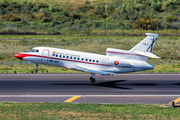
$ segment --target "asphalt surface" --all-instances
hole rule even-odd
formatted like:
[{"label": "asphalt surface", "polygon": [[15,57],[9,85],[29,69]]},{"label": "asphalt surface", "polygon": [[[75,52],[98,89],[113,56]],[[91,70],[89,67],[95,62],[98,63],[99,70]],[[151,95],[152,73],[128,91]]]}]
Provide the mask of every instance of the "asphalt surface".
[{"label": "asphalt surface", "polygon": [[80,96],[77,98],[69,102],[76,103],[127,103],[150,104],[167,104],[172,101],[180,97],[180,74],[121,74],[113,76],[105,77],[107,76],[96,75],[96,83],[93,84],[89,82],[90,74],[0,74],[0,102],[55,102],[62,103],[74,96]]}]

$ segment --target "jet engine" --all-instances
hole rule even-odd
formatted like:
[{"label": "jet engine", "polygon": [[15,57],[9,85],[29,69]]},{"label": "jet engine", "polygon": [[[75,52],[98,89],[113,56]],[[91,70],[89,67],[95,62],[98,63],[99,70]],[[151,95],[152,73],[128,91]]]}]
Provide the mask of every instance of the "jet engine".
[{"label": "jet engine", "polygon": [[118,58],[114,57],[109,58],[109,61],[108,61],[110,65],[115,66],[119,67],[118,66],[120,67],[131,66],[130,61]]}]

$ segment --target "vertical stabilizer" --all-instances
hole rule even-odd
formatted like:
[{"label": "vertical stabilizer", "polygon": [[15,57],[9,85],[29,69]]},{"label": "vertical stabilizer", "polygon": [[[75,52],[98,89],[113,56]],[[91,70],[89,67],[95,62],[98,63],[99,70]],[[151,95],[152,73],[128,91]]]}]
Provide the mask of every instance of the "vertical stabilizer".
[{"label": "vertical stabilizer", "polygon": [[147,37],[145,38],[130,50],[129,51],[117,49],[111,48],[107,48],[106,50],[106,54],[109,56],[119,57],[119,59],[129,59],[143,61],[147,61],[148,57],[155,58],[161,58],[152,53],[151,52],[154,45],[158,36],[158,34],[148,33],[146,33]]},{"label": "vertical stabilizer", "polygon": [[158,36],[158,34],[148,33],[146,33],[147,37],[145,38],[130,50],[131,52],[135,51],[144,52],[151,52],[154,45]]}]

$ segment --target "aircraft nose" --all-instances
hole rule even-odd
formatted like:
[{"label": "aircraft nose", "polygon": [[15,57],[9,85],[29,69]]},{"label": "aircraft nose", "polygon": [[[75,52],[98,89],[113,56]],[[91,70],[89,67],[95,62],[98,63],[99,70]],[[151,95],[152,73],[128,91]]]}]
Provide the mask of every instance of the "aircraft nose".
[{"label": "aircraft nose", "polygon": [[15,54],[14,57],[15,57],[22,60],[25,56],[23,55],[25,54],[19,53]]}]

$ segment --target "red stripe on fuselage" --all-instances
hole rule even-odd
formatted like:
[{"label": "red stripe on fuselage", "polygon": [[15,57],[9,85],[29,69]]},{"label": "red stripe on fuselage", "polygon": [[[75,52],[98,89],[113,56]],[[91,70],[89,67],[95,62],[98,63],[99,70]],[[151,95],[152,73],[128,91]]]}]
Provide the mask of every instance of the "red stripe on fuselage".
[{"label": "red stripe on fuselage", "polygon": [[41,57],[46,58],[53,59],[67,61],[75,62],[88,64],[99,65],[106,66],[110,66],[112,65],[103,64],[93,63],[89,62],[77,61],[78,60],[65,59],[53,57],[47,57],[49,56],[45,57],[47,56],[36,55],[32,54],[19,53],[13,56],[15,56],[15,57],[23,60],[24,57],[39,57],[43,58]]}]

